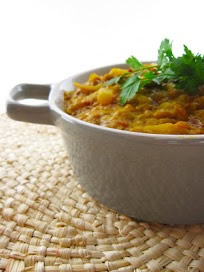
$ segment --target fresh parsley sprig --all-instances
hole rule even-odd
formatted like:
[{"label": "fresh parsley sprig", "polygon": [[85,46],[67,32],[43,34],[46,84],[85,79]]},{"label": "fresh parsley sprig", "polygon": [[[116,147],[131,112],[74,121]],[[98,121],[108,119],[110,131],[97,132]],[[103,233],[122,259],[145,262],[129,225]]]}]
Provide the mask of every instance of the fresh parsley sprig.
[{"label": "fresh parsley sprig", "polygon": [[204,57],[199,54],[195,55],[184,45],[184,52],[185,52],[182,57],[174,58],[171,63],[170,65],[170,69],[174,72],[174,81],[175,81],[178,88],[183,90],[191,94],[195,94],[198,90],[199,86],[204,84]]},{"label": "fresh parsley sprig", "polygon": [[176,58],[173,54],[172,49],[172,43],[168,39],[164,39],[161,43],[158,52],[158,57],[156,66],[142,64],[136,57],[132,56],[126,60],[126,64],[127,64],[132,68],[132,72],[129,72],[121,76],[112,79],[104,83],[105,86],[117,84],[120,84],[121,88],[120,98],[120,102],[123,106],[125,104],[133,98],[137,92],[149,84],[155,84],[160,85],[164,82],[174,82],[177,88],[181,89],[190,94],[195,94],[198,90],[199,86],[204,84],[204,57],[199,54],[195,55],[184,45],[184,54],[181,56]]}]

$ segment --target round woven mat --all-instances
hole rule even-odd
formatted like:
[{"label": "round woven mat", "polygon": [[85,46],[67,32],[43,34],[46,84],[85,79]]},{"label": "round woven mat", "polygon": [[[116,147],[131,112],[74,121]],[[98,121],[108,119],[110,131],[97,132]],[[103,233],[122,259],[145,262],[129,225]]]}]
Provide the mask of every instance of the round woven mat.
[{"label": "round woven mat", "polygon": [[163,225],[138,222],[110,210],[96,202],[85,192],[81,188],[74,178],[70,164],[58,129],[54,127],[28,124],[11,121],[4,114],[0,119],[0,232],[0,271],[17,272],[21,271],[52,272],[74,272],[131,271],[140,272],[175,271],[182,272],[191,271],[195,272],[204,271],[204,226],[199,225],[174,227]]}]

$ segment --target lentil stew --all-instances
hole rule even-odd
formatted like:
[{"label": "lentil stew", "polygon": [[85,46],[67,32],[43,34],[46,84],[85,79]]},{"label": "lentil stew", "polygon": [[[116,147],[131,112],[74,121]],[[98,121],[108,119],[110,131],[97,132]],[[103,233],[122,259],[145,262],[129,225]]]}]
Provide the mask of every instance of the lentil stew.
[{"label": "lentil stew", "polygon": [[138,132],[161,134],[204,134],[204,88],[202,85],[195,95],[190,95],[181,90],[176,89],[173,83],[164,83],[160,86],[148,86],[136,93],[133,99],[124,105],[120,104],[120,94],[121,90],[119,84],[114,84],[110,86],[104,86],[104,82],[121,75],[129,72],[130,70],[115,68],[108,73],[104,75],[91,74],[87,82],[83,84],[74,83],[76,89],[72,91],[64,91],[64,108],[65,112],[73,116],[82,120],[102,126],[123,130]]}]

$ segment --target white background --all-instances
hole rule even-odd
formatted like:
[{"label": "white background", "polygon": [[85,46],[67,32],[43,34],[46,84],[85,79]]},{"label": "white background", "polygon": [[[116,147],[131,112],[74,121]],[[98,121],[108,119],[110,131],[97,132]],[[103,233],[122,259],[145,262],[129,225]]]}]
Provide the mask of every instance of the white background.
[{"label": "white background", "polygon": [[187,44],[194,52],[204,53],[204,19],[203,15],[204,7],[203,0],[109,0],[0,0],[0,108],[0,112],[4,112],[6,98],[11,88],[15,85],[22,82],[35,83],[54,83],[81,71],[103,65],[124,62],[126,58],[133,54],[141,60],[151,60],[156,59],[158,47],[162,39],[166,37],[174,41],[172,46],[177,55],[182,52],[183,44]]}]

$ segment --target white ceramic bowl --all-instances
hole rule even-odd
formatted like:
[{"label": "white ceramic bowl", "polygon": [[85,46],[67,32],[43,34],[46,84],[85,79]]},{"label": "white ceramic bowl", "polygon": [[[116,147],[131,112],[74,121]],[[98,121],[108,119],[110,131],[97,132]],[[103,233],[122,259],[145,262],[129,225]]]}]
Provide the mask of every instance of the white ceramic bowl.
[{"label": "white ceramic bowl", "polygon": [[[63,112],[63,90],[73,90],[73,81],[82,82],[86,81],[91,72],[102,74],[107,72],[113,67],[127,67],[123,64],[110,66],[96,69],[73,76],[59,83],[51,85],[34,85],[22,84],[12,88],[7,104],[7,113],[12,119],[29,122],[55,125],[60,128],[76,175],[83,188],[92,196],[107,206],[117,211],[137,219],[172,224],[181,224],[204,223],[204,168],[202,164],[204,160],[204,135],[159,135],[131,132],[108,128],[81,121]],[[25,98],[49,99],[47,103],[36,106],[25,105],[18,102]]]}]

